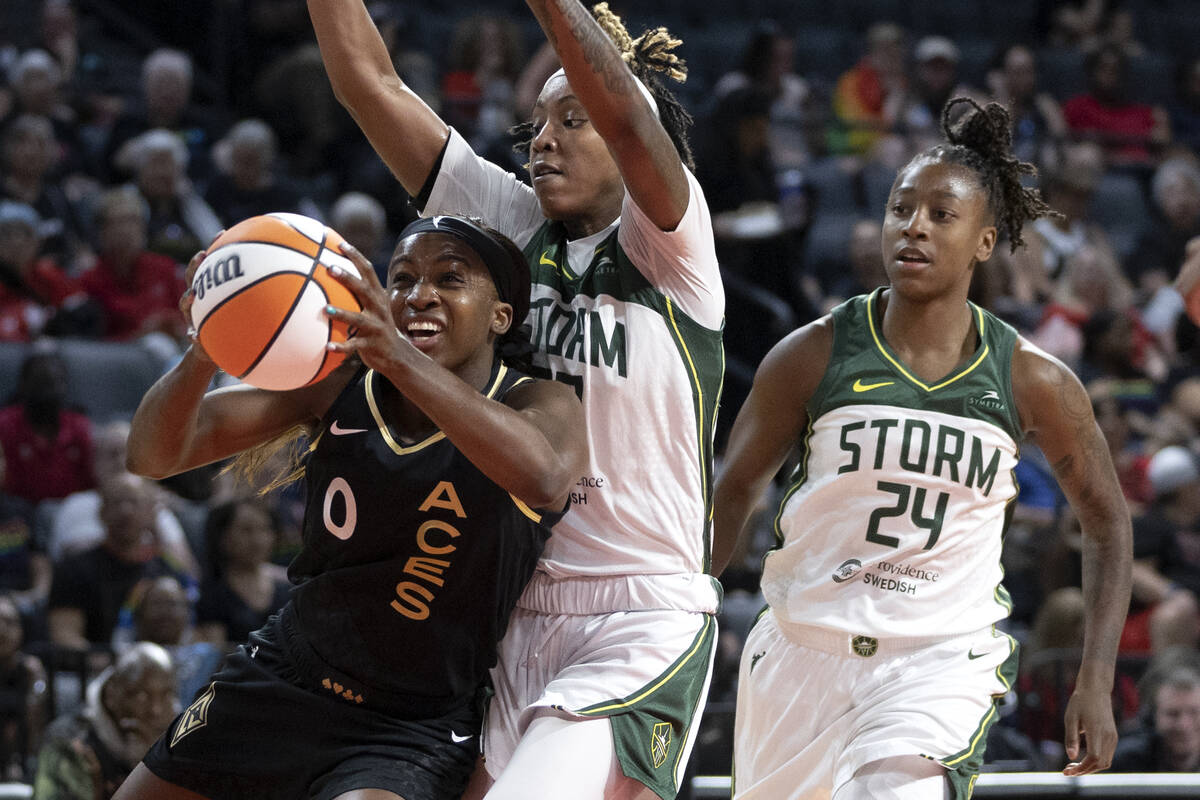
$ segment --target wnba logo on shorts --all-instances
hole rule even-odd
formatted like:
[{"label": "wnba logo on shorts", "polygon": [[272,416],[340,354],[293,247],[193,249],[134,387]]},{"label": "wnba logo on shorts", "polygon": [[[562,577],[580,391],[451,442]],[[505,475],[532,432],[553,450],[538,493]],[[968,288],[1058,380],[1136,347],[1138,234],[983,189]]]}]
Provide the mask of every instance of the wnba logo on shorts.
[{"label": "wnba logo on shorts", "polygon": [[656,723],[652,731],[651,742],[651,755],[654,768],[659,768],[665,763],[672,741],[672,724],[660,722]]}]

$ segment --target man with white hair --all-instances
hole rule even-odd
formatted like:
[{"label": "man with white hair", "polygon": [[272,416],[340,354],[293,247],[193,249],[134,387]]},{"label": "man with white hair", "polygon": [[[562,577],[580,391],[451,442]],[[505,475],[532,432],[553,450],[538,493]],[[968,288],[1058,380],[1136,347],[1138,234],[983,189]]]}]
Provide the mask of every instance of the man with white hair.
[{"label": "man with white hair", "polygon": [[1173,278],[1185,259],[1187,241],[1200,234],[1200,169],[1192,158],[1177,156],[1164,160],[1155,171],[1151,186],[1154,203],[1158,214],[1141,237],[1125,270],[1144,288],[1156,287]]},{"label": "man with white hair", "polygon": [[386,272],[390,257],[388,243],[391,238],[388,233],[385,209],[379,201],[366,193],[352,191],[342,195],[335,201],[330,214],[330,225],[360,252],[368,256],[378,272]]},{"label": "man with white hair", "polygon": [[200,109],[192,98],[194,69],[191,57],[181,50],[161,48],[150,53],[143,62],[139,102],[116,120],[111,130],[105,153],[105,162],[114,180],[131,176],[127,166],[116,163],[116,157],[126,143],[138,135],[153,129],[162,129],[174,133],[189,149],[190,174],[196,178],[207,177],[211,168],[207,155],[220,125],[211,109]]},{"label": "man with white hair", "polygon": [[319,210],[311,200],[301,194],[277,159],[277,136],[268,124],[259,119],[242,119],[213,147],[212,155],[217,171],[205,193],[205,198],[220,218],[230,225],[252,216],[273,212],[293,212],[313,216],[319,216]]}]

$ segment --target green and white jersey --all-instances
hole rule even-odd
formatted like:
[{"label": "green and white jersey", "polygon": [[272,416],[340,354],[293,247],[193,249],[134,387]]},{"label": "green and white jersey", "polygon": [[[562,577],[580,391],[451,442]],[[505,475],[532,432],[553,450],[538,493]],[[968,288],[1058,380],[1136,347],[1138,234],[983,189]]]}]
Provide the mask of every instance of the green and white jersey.
[{"label": "green and white jersey", "polygon": [[987,312],[972,305],[980,344],[969,363],[934,384],[925,383],[912,374],[883,340],[878,303],[882,290],[847,301],[832,312],[834,342],[829,364],[807,408],[809,424],[801,445],[801,458],[776,520],[777,546],[765,558],[762,586],[767,601],[783,620],[882,638],[961,634],[985,628],[1008,614],[1012,606],[1002,585],[1001,544],[1017,489],[1014,473],[1021,430],[1011,387],[1011,360],[1017,332]]},{"label": "green and white jersey", "polygon": [[[533,285],[530,315],[537,371],[573,386],[584,404],[591,461],[572,494],[572,509],[554,529],[538,569],[553,579],[587,576],[662,576],[652,587],[629,580],[628,605],[715,611],[716,588],[708,575],[713,432],[724,367],[722,336],[724,297],[706,202],[695,177],[688,173],[691,195],[687,212],[675,231],[661,232],[626,195],[620,218],[608,228],[582,239],[568,241],[562,225],[545,220],[533,191],[514,176],[477,157],[453,130],[425,212],[477,215],[522,246],[531,266]],[[659,589],[672,586],[669,599]]]}]

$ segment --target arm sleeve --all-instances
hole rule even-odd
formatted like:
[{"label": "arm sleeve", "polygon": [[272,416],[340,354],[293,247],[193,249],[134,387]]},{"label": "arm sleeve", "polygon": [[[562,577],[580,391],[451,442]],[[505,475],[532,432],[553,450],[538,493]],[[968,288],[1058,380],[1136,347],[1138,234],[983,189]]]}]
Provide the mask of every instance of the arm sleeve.
[{"label": "arm sleeve", "polygon": [[690,190],[688,207],[682,219],[673,231],[661,231],[626,194],[618,236],[621,246],[648,280],[674,302],[691,318],[705,327],[716,330],[721,328],[724,316],[725,298],[716,256],[711,217],[701,187],[693,174],[685,169]]},{"label": "arm sleeve", "polygon": [[438,174],[421,215],[453,214],[479,217],[490,226],[503,233],[523,248],[537,229],[545,220],[533,190],[514,175],[476,155],[457,131],[451,129]]}]

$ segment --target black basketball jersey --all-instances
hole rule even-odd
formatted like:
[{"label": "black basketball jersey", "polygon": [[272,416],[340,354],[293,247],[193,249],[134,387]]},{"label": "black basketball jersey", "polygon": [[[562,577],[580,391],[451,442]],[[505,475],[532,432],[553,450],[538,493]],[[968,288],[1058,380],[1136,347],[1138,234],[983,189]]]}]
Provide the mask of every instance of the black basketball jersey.
[{"label": "black basketball jersey", "polygon": [[[381,414],[388,396],[399,391],[381,375],[363,367],[327,412],[306,466],[307,500],[302,549],[288,569],[295,586],[291,607],[284,613],[286,636],[301,636],[321,661],[366,686],[414,701],[415,708],[451,707],[471,697],[486,679],[512,608],[533,572],[551,528],[563,512],[534,511],[488,478],[439,431],[420,442],[403,444]],[[500,401],[512,387],[533,379],[496,362],[485,395]]]}]

